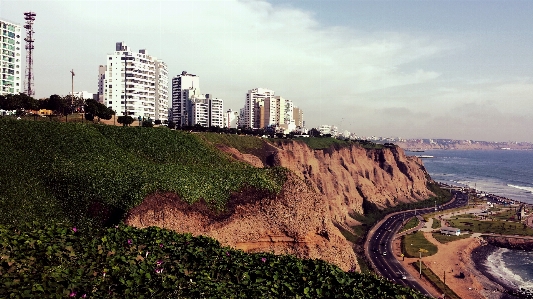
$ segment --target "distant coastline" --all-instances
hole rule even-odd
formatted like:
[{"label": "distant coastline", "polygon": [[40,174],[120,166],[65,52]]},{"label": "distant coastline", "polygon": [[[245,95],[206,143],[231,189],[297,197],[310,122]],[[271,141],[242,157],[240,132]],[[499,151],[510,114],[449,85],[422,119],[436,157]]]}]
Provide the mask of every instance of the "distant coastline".
[{"label": "distant coastline", "polygon": [[463,140],[441,139],[401,139],[399,140],[388,140],[385,142],[391,142],[409,152],[423,152],[427,150],[499,150],[503,151],[522,150],[533,150],[533,143],[525,142],[489,142],[485,141]]}]

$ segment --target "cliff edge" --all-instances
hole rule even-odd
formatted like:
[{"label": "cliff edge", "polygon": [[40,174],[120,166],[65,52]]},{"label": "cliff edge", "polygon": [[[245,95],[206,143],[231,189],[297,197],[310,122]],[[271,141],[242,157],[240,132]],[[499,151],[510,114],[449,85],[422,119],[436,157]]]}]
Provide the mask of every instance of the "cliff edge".
[{"label": "cliff edge", "polygon": [[235,149],[220,144],[216,146],[233,158],[258,167],[282,166],[291,170],[281,192],[275,196],[261,193],[254,190],[243,190],[232,195],[226,211],[221,214],[215,214],[206,207],[204,203],[186,204],[176,194],[160,193],[149,196],[138,206],[130,211],[125,222],[136,227],[158,226],[180,232],[213,237],[223,244],[250,252],[273,252],[279,254],[292,254],[298,257],[322,259],[337,265],[346,271],[359,269],[352,245],[342,235],[336,225],[348,228],[359,223],[348,215],[355,213],[364,213],[363,202],[368,201],[382,208],[404,202],[412,202],[430,197],[432,193],[426,188],[428,176],[419,158],[406,156],[400,148],[365,149],[357,145],[321,150],[313,150],[304,143],[295,141],[273,143],[264,143],[262,154],[253,155],[239,152]]}]

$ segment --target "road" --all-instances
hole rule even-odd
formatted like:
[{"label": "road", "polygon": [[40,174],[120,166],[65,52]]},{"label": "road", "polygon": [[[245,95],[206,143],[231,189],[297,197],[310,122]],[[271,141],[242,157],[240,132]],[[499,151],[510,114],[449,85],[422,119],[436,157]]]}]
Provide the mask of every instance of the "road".
[{"label": "road", "polygon": [[[432,296],[423,286],[419,284],[418,280],[407,272],[393,254],[392,247],[392,242],[396,234],[402,226],[403,221],[408,219],[414,216],[426,214],[435,211],[435,208],[429,208],[400,212],[390,214],[378,223],[374,227],[368,234],[365,244],[365,250],[367,257],[371,262],[374,269],[378,274],[396,283],[415,289],[428,296]],[[451,209],[466,205],[468,196],[460,192],[454,192],[454,199],[449,203],[442,206],[441,210]]]}]

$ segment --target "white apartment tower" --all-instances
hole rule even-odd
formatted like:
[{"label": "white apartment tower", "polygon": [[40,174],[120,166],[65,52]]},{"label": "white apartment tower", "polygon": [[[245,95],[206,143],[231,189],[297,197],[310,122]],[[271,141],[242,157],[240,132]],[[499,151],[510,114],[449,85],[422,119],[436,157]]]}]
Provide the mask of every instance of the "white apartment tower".
[{"label": "white apartment tower", "polygon": [[[126,114],[135,118],[141,117],[147,119],[160,120],[162,121],[167,120],[168,110],[168,76],[167,65],[163,62],[147,54],[145,50],[141,50],[137,53],[133,53],[123,42],[117,42],[115,52],[107,56],[107,63],[105,67],[100,66],[99,71],[99,88],[103,79],[103,104],[115,111],[118,116]],[[101,74],[103,69],[104,75]]]},{"label": "white apartment tower", "polygon": [[256,88],[248,91],[246,95],[245,107],[240,110],[239,126],[253,129],[262,128],[269,125],[275,121],[275,102],[274,96],[275,92],[271,90],[263,88]]},{"label": "white apartment tower", "polygon": [[13,94],[24,92],[22,84],[22,79],[23,73],[21,69],[21,26],[17,24],[2,20],[0,20],[0,48],[1,46],[0,59],[1,64],[0,71],[1,78],[0,81],[0,95]]},{"label": "white apartment tower", "polygon": [[177,126],[189,126],[200,125],[204,127],[217,126],[222,128],[224,124],[223,99],[214,98],[209,94],[201,94],[199,86],[199,77],[184,71],[180,74],[172,79],[172,119]]}]

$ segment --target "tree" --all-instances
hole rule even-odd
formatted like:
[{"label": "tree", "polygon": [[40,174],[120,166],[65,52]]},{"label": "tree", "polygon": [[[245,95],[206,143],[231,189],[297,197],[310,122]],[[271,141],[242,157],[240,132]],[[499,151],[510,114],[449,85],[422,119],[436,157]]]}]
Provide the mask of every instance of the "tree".
[{"label": "tree", "polygon": [[23,93],[18,94],[9,94],[4,96],[0,96],[0,109],[7,110],[37,110],[39,107],[39,101]]},{"label": "tree", "polygon": [[91,118],[90,117],[91,114],[94,120],[94,116],[98,117],[99,119],[103,119],[107,120],[111,119],[114,114],[115,116],[115,112],[110,108],[109,108],[93,99],[88,99],[85,101],[84,110],[86,115],[86,119],[89,120],[87,117]]},{"label": "tree", "polygon": [[127,126],[131,125],[134,121],[133,117],[129,116],[120,116],[117,118],[117,122],[123,125],[123,126]]},{"label": "tree", "polygon": [[176,125],[172,120],[169,120],[168,123],[168,128],[173,129],[175,129]]},{"label": "tree", "polygon": [[153,127],[153,124],[151,120],[146,120],[142,121],[142,127]]},{"label": "tree", "polygon": [[321,135],[320,131],[318,129],[314,128],[313,127],[310,131],[309,129],[308,135],[311,137],[317,137]]},{"label": "tree", "polygon": [[54,111],[55,112],[53,113],[67,115],[65,114],[70,113],[70,103],[67,103],[67,99],[56,94],[55,94],[53,95],[52,95],[47,99],[43,102],[44,106],[43,108]]}]

